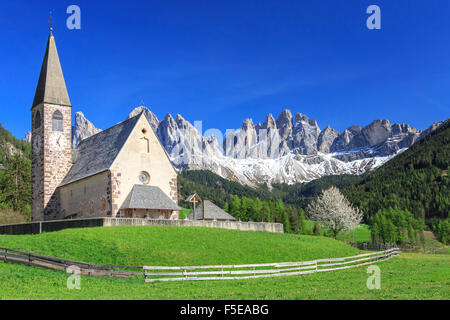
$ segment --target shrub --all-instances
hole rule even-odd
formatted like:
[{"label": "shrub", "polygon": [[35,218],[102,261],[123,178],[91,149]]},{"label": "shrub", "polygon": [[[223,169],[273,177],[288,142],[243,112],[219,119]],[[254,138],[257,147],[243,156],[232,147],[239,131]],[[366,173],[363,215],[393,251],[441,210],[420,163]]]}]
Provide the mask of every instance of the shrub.
[{"label": "shrub", "polygon": [[438,241],[442,242],[445,245],[449,243],[450,238],[449,234],[450,224],[449,219],[445,219],[447,220],[442,220],[435,224],[434,229],[433,227],[433,232],[436,237]]},{"label": "shrub", "polygon": [[13,210],[5,209],[1,209],[0,212],[0,225],[15,224],[30,222],[31,221],[30,216],[30,215],[12,211]]}]

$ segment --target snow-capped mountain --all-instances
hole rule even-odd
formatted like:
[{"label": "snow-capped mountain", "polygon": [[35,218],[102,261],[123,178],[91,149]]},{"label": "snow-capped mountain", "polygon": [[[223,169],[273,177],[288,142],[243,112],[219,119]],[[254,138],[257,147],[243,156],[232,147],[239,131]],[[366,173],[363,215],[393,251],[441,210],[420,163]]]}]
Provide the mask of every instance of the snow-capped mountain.
[{"label": "snow-capped mountain", "polygon": [[[263,124],[254,124],[252,119],[245,119],[240,129],[228,132],[225,138],[220,142],[213,136],[206,137],[189,122],[179,115],[174,118],[169,114],[161,121],[146,107],[138,107],[130,113],[129,118],[138,114],[144,112],[175,166],[180,170],[205,169],[216,173],[225,178],[253,186],[262,183],[292,183],[307,182],[328,175],[351,174],[361,174],[376,168],[408,148],[422,137],[438,127],[442,123],[436,123],[426,130],[417,130],[405,124],[392,124],[387,120],[376,120],[366,127],[352,126],[340,133],[330,127],[320,130],[317,121],[299,113],[293,117],[291,111],[285,109],[276,120],[270,113]],[[76,147],[80,141],[100,131],[80,113],[76,113],[73,131],[73,146]]]}]

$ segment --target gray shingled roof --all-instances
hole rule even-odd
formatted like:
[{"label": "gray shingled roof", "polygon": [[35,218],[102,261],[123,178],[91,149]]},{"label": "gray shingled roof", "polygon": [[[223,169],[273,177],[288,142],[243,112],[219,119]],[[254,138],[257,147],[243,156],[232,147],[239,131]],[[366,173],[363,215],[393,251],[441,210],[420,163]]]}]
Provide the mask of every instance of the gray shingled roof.
[{"label": "gray shingled roof", "polygon": [[81,141],[76,151],[77,154],[75,162],[62,182],[60,186],[66,185],[85,178],[108,170],[119,153],[138,121],[142,114],[139,114],[106,130],[96,134],[86,139]]},{"label": "gray shingled roof", "polygon": [[145,209],[168,210],[181,210],[174,201],[167,196],[160,188],[155,186],[139,185],[135,185],[130,193],[122,205],[121,209]]},{"label": "gray shingled roof", "polygon": [[[195,220],[225,220],[236,221],[236,219],[232,216],[210,201],[209,200],[205,200],[195,208]],[[192,212],[187,216],[188,220],[193,220],[193,212]]]},{"label": "gray shingled roof", "polygon": [[48,103],[69,106],[71,105],[67,90],[56,46],[55,40],[51,32],[48,39],[48,40],[45,54],[36,91],[33,103],[33,107],[43,102]]}]

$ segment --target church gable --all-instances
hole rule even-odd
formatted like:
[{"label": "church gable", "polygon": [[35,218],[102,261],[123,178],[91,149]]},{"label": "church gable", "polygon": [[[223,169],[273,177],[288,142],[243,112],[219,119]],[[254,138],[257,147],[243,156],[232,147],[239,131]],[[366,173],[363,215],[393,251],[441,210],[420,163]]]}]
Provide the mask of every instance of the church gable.
[{"label": "church gable", "polygon": [[111,180],[113,208],[113,213],[117,213],[135,185],[145,185],[158,187],[172,200],[177,204],[177,173],[172,164],[166,152],[152,128],[147,118],[142,113],[137,116],[138,120],[123,147],[111,166]]}]

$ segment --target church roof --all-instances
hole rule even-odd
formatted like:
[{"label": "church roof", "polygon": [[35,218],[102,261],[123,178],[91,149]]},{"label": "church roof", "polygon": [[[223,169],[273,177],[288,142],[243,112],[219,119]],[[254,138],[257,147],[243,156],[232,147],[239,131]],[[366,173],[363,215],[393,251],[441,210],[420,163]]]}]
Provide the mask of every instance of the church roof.
[{"label": "church roof", "polygon": [[[232,216],[216,205],[209,200],[205,200],[195,208],[195,220],[222,220],[235,221],[236,219]],[[187,220],[193,220],[194,216],[193,212],[187,216]]]},{"label": "church roof", "polygon": [[106,171],[110,168],[138,121],[142,113],[136,116],[107,129],[81,141],[78,147],[74,151],[76,154],[76,158],[74,163],[66,176],[59,186],[63,186],[99,173]]},{"label": "church roof", "polygon": [[167,196],[160,188],[155,186],[139,185],[135,185],[130,193],[122,205],[121,209],[134,209],[175,210],[181,210],[174,201]]},{"label": "church roof", "polygon": [[54,37],[51,31],[48,40],[45,54],[36,91],[32,107],[34,107],[42,103],[58,104],[59,105],[71,106],[71,104],[67,90],[58,54]]}]

